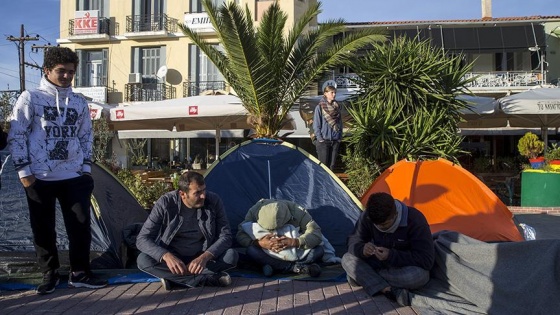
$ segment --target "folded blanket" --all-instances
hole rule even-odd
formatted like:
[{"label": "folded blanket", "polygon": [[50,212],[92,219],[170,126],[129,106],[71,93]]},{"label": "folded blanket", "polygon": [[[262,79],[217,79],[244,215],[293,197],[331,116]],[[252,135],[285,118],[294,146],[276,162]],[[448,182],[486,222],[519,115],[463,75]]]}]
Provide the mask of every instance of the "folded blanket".
[{"label": "folded blanket", "polygon": [[435,235],[436,263],[431,272],[431,280],[423,289],[411,291],[411,304],[425,314],[558,314],[560,310],[558,299],[560,295],[560,265],[558,261],[560,254],[560,240],[539,240],[519,242],[485,243],[456,232],[443,231]]},{"label": "folded blanket", "polygon": [[[309,253],[309,249],[306,250],[297,248],[290,248],[278,252],[278,253],[264,248],[263,251],[272,257],[281,259],[287,261],[297,261],[302,259]],[[241,225],[242,230],[249,235],[253,240],[262,238],[264,236],[271,233],[271,231],[265,229],[255,222],[246,222]],[[327,239],[323,235],[321,244],[324,249],[324,254],[321,261],[328,263],[340,263],[342,258],[336,257],[334,248]],[[292,225],[287,224],[282,227],[273,231],[276,235],[289,237],[292,238],[298,238],[300,234],[298,229]]]}]

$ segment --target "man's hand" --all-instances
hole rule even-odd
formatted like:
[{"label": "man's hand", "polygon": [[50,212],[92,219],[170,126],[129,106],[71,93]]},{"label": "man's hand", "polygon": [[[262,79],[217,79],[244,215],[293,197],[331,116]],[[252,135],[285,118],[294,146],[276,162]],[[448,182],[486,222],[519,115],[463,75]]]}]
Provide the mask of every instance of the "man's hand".
[{"label": "man's hand", "polygon": [[182,260],[176,257],[176,256],[169,252],[167,252],[167,253],[163,255],[162,259],[166,262],[167,266],[172,273],[174,274],[181,275],[185,275],[187,271],[187,270],[186,266]]},{"label": "man's hand", "polygon": [[190,262],[188,266],[188,272],[192,274],[200,274],[204,269],[208,261],[212,259],[213,258],[212,254],[208,253],[209,252],[205,252]]},{"label": "man's hand", "polygon": [[383,261],[387,259],[388,259],[390,249],[382,247],[376,247],[375,255],[378,260]]},{"label": "man's hand", "polygon": [[376,246],[371,242],[369,242],[365,244],[363,250],[363,254],[365,257],[369,257],[375,254],[376,250]]},{"label": "man's hand", "polygon": [[299,240],[295,238],[290,238],[285,236],[281,236],[274,239],[272,239],[273,244],[273,248],[272,250],[276,252],[279,252],[285,249],[299,246]]},{"label": "man's hand", "polygon": [[29,175],[31,176],[27,176],[20,179],[21,182],[25,189],[26,188],[30,186],[36,181],[36,177],[33,175]]},{"label": "man's hand", "polygon": [[273,250],[274,244],[274,240],[276,237],[276,235],[272,234],[268,234],[259,239],[258,241],[258,245],[262,248],[266,249]]}]

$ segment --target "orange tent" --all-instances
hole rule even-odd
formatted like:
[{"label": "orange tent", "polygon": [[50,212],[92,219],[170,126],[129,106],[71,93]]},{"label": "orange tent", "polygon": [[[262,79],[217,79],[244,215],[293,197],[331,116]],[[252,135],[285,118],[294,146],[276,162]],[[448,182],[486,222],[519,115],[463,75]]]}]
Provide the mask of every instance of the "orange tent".
[{"label": "orange tent", "polygon": [[404,160],[398,162],[383,172],[373,183],[361,199],[364,206],[370,194],[377,192],[386,192],[408,205],[416,208],[424,214],[429,222],[432,233],[444,230],[453,230],[482,241],[522,241],[523,238],[513,221],[513,215],[502,201],[480,180],[462,167],[444,159],[412,162]]}]

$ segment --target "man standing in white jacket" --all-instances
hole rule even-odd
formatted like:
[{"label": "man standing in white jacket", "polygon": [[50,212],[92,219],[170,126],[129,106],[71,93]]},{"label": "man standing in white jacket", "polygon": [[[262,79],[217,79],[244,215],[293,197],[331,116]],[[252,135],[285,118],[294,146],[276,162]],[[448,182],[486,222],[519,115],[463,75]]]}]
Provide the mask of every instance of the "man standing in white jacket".
[{"label": "man standing in white jacket", "polygon": [[43,68],[45,74],[36,90],[25,90],[18,99],[13,110],[8,140],[10,145],[10,150],[16,170],[25,189],[30,213],[30,221],[38,263],[43,275],[43,281],[37,288],[37,294],[47,294],[53,292],[60,278],[57,270],[60,266],[56,243],[55,216],[57,199],[61,208],[69,241],[70,274],[68,283],[70,287],[100,288],[106,285],[107,281],[95,278],[91,272],[89,259],[91,239],[90,214],[90,199],[94,184],[91,175],[91,164],[93,137],[92,124],[87,102],[83,97],[72,92],[71,84],[79,61],[77,54],[69,48],[61,47],[48,48],[45,54]]}]

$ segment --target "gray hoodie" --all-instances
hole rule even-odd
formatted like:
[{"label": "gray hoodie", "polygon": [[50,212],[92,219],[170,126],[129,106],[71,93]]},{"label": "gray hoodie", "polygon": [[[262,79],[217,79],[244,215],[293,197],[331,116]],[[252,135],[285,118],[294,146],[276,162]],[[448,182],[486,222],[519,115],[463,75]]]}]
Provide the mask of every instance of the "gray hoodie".
[{"label": "gray hoodie", "polygon": [[69,179],[91,171],[91,164],[93,137],[92,124],[87,101],[81,96],[73,93],[71,88],[61,88],[51,83],[43,76],[38,89],[30,91],[24,91],[18,99],[13,109],[8,140],[13,161],[20,178],[32,175],[39,179],[50,181]]}]

